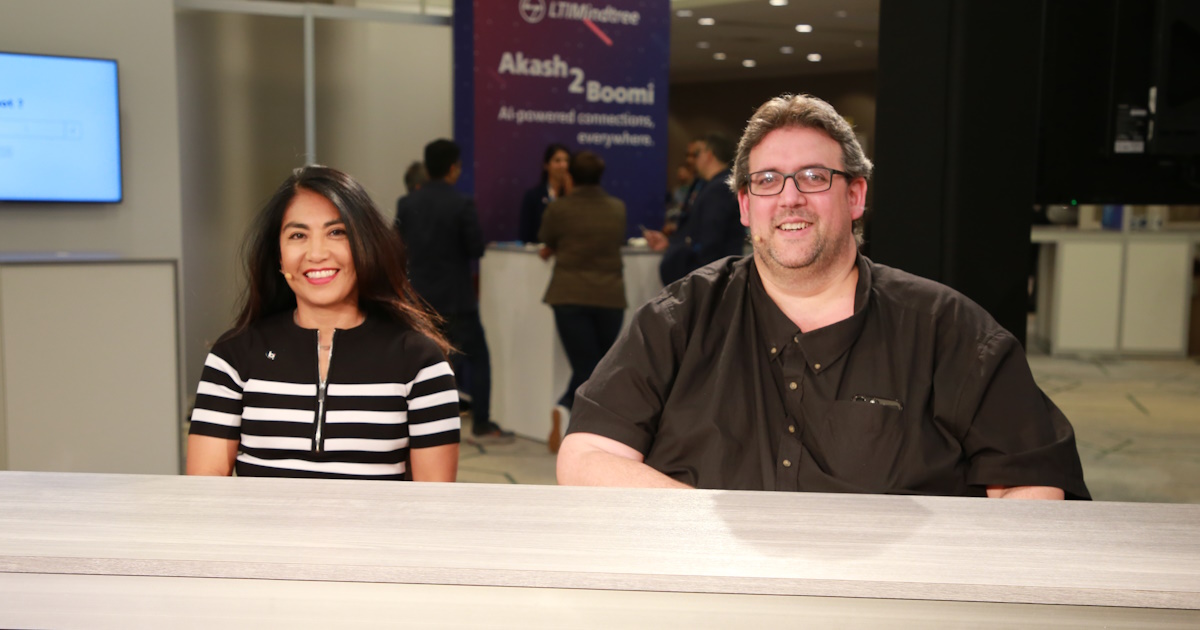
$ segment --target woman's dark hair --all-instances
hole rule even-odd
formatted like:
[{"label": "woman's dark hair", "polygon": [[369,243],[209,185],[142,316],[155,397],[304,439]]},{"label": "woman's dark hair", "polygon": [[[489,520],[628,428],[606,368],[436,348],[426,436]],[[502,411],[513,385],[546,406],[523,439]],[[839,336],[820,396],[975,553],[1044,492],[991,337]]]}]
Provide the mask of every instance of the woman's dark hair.
[{"label": "woman's dark hair", "polygon": [[262,318],[296,308],[296,297],[280,272],[280,237],[284,215],[299,190],[304,189],[320,195],[332,203],[346,227],[356,274],[359,310],[402,323],[431,339],[446,353],[451,347],[437,328],[439,320],[413,290],[406,273],[406,253],[399,235],[385,220],[363,187],[346,173],[325,166],[311,165],[295,169],[279,187],[256,217],[243,245],[246,282],[234,328],[226,337],[238,335]]},{"label": "woman's dark hair", "polygon": [[547,182],[549,174],[546,167],[557,153],[562,152],[566,153],[569,161],[572,155],[571,152],[565,145],[557,143],[552,143],[547,146],[543,155],[541,177],[542,182]]}]

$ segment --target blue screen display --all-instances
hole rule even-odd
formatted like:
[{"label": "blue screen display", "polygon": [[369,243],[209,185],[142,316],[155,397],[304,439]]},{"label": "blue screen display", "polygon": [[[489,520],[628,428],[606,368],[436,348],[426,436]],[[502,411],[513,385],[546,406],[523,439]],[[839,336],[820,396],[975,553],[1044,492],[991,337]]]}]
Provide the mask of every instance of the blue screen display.
[{"label": "blue screen display", "polygon": [[122,199],[117,62],[111,60],[0,53],[0,201],[88,202],[113,203]]}]

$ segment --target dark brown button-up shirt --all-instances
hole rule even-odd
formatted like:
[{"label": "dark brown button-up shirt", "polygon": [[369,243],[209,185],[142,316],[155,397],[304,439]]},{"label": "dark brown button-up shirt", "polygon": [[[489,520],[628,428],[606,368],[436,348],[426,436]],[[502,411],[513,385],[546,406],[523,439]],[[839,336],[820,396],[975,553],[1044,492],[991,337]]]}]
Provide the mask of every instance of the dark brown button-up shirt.
[{"label": "dark brown button-up shirt", "polygon": [[850,318],[817,330],[801,332],[766,295],[751,257],[723,259],[694,273],[639,310],[630,326],[577,394],[569,431],[604,435],[641,451],[648,465],[686,484],[709,488],[984,496],[988,485],[1062,487],[1069,498],[1088,498],[1071,425],[1035,384],[1020,344],[980,307],[950,288],[859,257],[854,313]]}]

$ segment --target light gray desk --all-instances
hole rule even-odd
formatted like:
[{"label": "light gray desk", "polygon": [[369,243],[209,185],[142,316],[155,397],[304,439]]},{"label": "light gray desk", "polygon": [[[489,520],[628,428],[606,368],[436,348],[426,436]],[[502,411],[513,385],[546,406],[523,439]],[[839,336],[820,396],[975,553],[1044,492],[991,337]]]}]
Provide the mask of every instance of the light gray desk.
[{"label": "light gray desk", "polygon": [[0,627],[119,627],[262,626],[615,627],[754,627],[762,623],[806,621],[841,627],[1026,627],[1036,626],[1196,628],[1200,622],[1200,505],[1023,502],[946,498],[325,481],[0,472]]}]

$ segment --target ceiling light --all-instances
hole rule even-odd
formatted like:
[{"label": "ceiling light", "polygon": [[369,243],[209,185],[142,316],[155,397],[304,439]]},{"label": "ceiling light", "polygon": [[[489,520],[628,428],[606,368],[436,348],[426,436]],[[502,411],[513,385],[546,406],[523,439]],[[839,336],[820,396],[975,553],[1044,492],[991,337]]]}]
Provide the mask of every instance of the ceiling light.
[{"label": "ceiling light", "polygon": [[743,66],[747,68],[752,68],[756,66],[756,61],[752,59],[745,59],[742,63]]},{"label": "ceiling light", "polygon": [[715,19],[708,17],[699,18],[698,23],[702,26],[710,26],[715,25]]},{"label": "ceiling light", "polygon": [[722,61],[726,59],[726,54],[722,52],[717,52],[712,55],[715,60]]},{"label": "ceiling light", "polygon": [[769,3],[771,6],[780,7],[788,5],[788,0],[770,0]]},{"label": "ceiling light", "polygon": [[845,10],[839,10],[835,12],[835,16],[839,18],[845,18],[848,16],[848,12]]},{"label": "ceiling light", "polygon": [[693,11],[689,9],[681,9],[676,12],[677,16],[681,18],[687,18],[692,17]]},{"label": "ceiling light", "polygon": [[822,60],[821,54],[817,53],[811,53],[807,55],[807,60],[811,62],[818,62]]},{"label": "ceiling light", "polygon": [[782,46],[779,51],[783,54],[793,54],[794,50],[794,48],[790,46]]},{"label": "ceiling light", "polygon": [[812,33],[813,29],[812,25],[808,24],[798,24],[795,26],[795,30],[800,33]]},{"label": "ceiling light", "polygon": [[703,49],[707,49],[710,48],[710,43],[706,41],[697,42],[697,48]]}]

